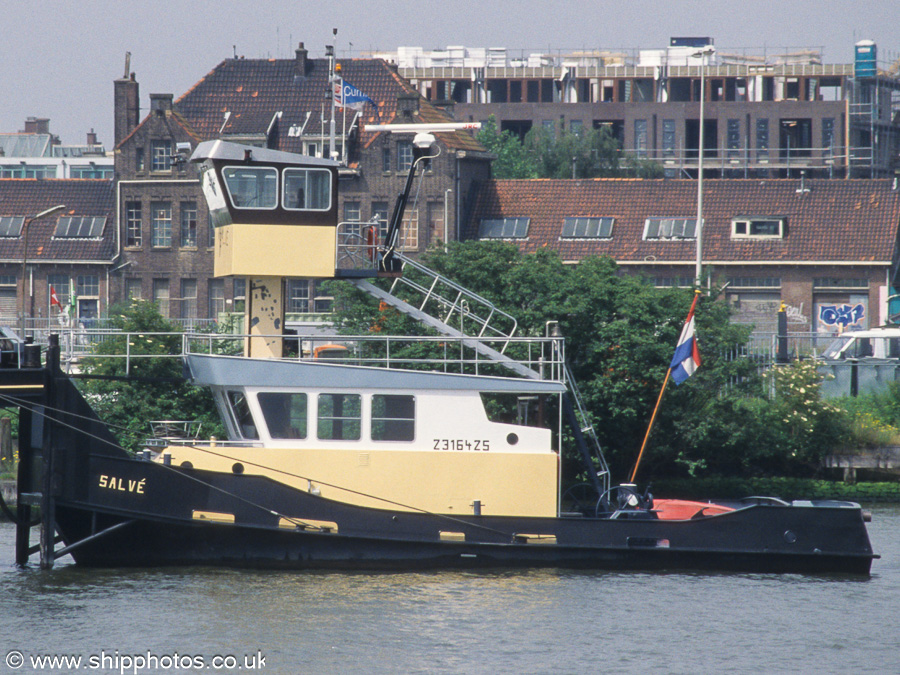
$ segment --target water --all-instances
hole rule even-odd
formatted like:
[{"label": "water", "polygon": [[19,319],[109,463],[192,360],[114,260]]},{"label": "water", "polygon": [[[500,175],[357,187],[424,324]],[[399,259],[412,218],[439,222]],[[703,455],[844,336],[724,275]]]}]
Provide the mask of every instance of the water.
[{"label": "water", "polygon": [[[127,570],[84,570],[62,564],[50,572],[12,567],[14,527],[0,523],[0,673],[75,672],[75,668],[31,668],[30,657],[45,654],[82,656],[81,673],[188,673],[188,668],[135,668],[143,664],[122,657],[202,657],[201,671],[231,673],[261,665],[251,673],[555,673],[889,673],[900,672],[900,642],[895,625],[900,608],[900,507],[875,508],[869,536],[882,559],[875,562],[871,579],[790,575],[614,573],[547,570],[519,572],[337,573],[264,572],[211,569]],[[19,650],[26,660],[23,668],[12,670],[3,661],[9,650]],[[231,668],[212,668],[213,656],[236,656]]]}]

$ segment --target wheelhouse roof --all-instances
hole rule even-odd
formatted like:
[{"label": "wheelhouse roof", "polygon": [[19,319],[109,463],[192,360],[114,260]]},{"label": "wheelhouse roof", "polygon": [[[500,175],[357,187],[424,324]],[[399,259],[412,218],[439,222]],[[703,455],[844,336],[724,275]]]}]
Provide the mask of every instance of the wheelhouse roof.
[{"label": "wheelhouse roof", "polygon": [[334,168],[341,166],[339,162],[328,159],[309,156],[219,140],[201,142],[192,154],[191,161],[196,162],[208,159],[246,163],[249,151],[250,162],[258,163],[291,164],[315,166]]},{"label": "wheelhouse roof", "polygon": [[534,393],[563,393],[566,389],[562,382],[508,377],[455,374],[392,369],[324,363],[311,361],[290,361],[224,356],[213,356],[192,354],[185,357],[187,369],[193,382],[200,385],[230,387],[265,387],[272,388],[361,390],[365,389],[388,390],[402,390],[408,393],[414,393],[419,390],[441,390]]}]

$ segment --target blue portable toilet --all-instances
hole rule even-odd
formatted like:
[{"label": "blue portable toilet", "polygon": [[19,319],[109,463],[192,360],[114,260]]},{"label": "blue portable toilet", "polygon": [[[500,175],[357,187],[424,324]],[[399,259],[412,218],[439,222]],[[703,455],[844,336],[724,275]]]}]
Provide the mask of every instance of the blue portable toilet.
[{"label": "blue portable toilet", "polygon": [[867,39],[857,42],[855,46],[855,75],[857,78],[870,77],[875,77],[877,73],[876,56],[877,58],[877,47],[875,42]]}]

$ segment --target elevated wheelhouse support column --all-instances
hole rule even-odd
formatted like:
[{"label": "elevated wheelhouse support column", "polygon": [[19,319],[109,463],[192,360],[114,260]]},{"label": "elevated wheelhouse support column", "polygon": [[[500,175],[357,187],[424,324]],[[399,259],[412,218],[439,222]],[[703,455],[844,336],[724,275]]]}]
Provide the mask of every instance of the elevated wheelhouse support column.
[{"label": "elevated wheelhouse support column", "polygon": [[245,339],[244,356],[255,358],[281,358],[283,354],[283,336],[285,310],[284,295],[284,281],[282,277],[249,277],[247,281],[247,292],[245,316],[245,332],[249,335]]}]

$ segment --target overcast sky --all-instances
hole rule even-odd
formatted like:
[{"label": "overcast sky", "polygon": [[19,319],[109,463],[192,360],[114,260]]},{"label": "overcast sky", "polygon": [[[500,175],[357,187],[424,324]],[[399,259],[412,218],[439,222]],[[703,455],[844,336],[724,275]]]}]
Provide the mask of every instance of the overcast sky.
[{"label": "overcast sky", "polygon": [[50,118],[51,129],[65,143],[84,143],[86,132],[93,128],[107,148],[111,147],[113,122],[113,80],[123,75],[125,52],[131,51],[131,68],[140,84],[142,109],[148,105],[149,93],[172,93],[178,98],[221,61],[236,53],[249,58],[291,58],[297,42],[303,41],[313,57],[322,56],[337,27],[336,50],[343,57],[373,49],[393,50],[402,45],[435,49],[457,44],[469,47],[506,47],[510,52],[576,49],[658,48],[666,45],[670,36],[712,36],[720,50],[766,50],[768,54],[799,47],[822,48],[825,63],[851,63],[855,41],[868,38],[878,43],[879,61],[893,61],[900,57],[900,1],[896,0],[672,0],[665,2],[654,0],[438,0],[322,0],[315,2],[292,0],[0,0],[0,133],[21,131],[27,116]]}]

